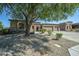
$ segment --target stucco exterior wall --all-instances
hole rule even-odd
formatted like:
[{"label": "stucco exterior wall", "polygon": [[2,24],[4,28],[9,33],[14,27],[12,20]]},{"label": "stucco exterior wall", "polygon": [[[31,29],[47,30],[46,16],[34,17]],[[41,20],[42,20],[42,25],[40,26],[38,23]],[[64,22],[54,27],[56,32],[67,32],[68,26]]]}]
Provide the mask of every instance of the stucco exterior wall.
[{"label": "stucco exterior wall", "polygon": [[[72,25],[67,23],[68,24],[44,24],[42,25],[42,29],[44,29],[54,31],[58,31],[62,30],[67,31],[71,31],[72,27]],[[19,26],[20,23],[24,24],[24,29],[23,27],[24,31],[26,27],[25,25],[26,25],[24,21],[11,21],[10,23],[10,27],[13,28],[19,29],[20,25]],[[30,32],[37,31],[41,29],[41,24],[39,24],[33,23],[30,29]]]},{"label": "stucco exterior wall", "polygon": [[67,24],[65,27],[66,32],[67,31],[71,31],[72,29],[72,25],[71,24]]},{"label": "stucco exterior wall", "polygon": [[11,21],[10,24],[10,28],[17,28],[17,21]]}]

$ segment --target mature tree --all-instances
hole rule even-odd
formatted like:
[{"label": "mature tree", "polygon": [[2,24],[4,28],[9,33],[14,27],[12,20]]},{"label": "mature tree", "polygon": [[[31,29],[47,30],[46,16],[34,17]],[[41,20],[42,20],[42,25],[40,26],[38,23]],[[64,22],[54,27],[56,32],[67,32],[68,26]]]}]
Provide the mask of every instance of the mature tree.
[{"label": "mature tree", "polygon": [[4,28],[3,27],[1,20],[0,23],[0,29]]},{"label": "mature tree", "polygon": [[48,4],[50,3],[44,3],[40,4],[39,2],[39,4],[35,3],[27,3],[25,4],[1,4],[0,7],[1,11],[0,9],[1,12],[3,7],[3,10],[7,10],[5,9],[8,8],[7,11],[9,14],[10,12],[11,17],[16,19],[16,18],[20,19],[24,19],[26,22],[26,35],[29,36],[30,26],[31,28],[32,23],[36,21],[36,19],[37,21],[39,17],[41,20],[51,21],[55,20],[56,21],[65,19],[70,15],[74,14],[74,12],[76,9],[77,7],[78,9],[78,4],[72,4],[66,3],[68,4],[56,3]]}]

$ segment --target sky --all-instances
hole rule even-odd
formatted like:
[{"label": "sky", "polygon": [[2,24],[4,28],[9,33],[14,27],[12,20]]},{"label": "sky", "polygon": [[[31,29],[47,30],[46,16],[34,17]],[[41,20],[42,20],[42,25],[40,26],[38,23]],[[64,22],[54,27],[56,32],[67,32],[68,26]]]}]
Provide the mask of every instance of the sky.
[{"label": "sky", "polygon": [[[66,20],[55,22],[57,21],[50,22],[46,22],[42,21],[40,22],[45,23],[56,24],[61,23],[69,21],[72,21],[74,23],[79,23],[79,9],[77,9],[73,16],[69,16]],[[0,20],[3,24],[4,27],[10,27],[10,20],[9,22],[10,16],[5,14],[7,13],[5,11],[1,14],[0,15]]]}]

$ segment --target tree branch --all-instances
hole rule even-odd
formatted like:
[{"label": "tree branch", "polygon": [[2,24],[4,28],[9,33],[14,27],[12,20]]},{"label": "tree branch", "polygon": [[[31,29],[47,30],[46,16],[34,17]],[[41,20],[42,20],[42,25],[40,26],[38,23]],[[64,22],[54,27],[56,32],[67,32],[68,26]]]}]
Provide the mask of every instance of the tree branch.
[{"label": "tree branch", "polygon": [[33,19],[33,23],[34,22],[37,20],[38,20],[39,17],[37,17]]}]

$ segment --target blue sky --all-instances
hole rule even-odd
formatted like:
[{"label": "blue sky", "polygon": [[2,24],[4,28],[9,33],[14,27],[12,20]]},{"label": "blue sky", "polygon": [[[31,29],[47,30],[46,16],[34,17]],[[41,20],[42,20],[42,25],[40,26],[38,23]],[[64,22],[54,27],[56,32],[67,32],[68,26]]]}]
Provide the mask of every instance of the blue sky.
[{"label": "blue sky", "polygon": [[[57,23],[55,24],[60,23],[70,21],[72,21],[74,23],[79,23],[79,8],[74,14],[73,16],[69,16],[68,19],[62,21],[54,22],[56,21],[50,22],[45,22],[48,23],[55,23],[53,24]],[[10,25],[10,21],[9,23],[10,16],[6,15],[6,12],[2,12],[4,13],[0,14],[0,20],[3,24],[4,27],[9,27]],[[44,23],[43,20],[42,23]]]},{"label": "blue sky", "polygon": [[10,16],[6,14],[5,10],[1,15],[0,13],[0,21],[2,22],[4,27],[9,27],[10,25],[10,24],[9,20]]}]

